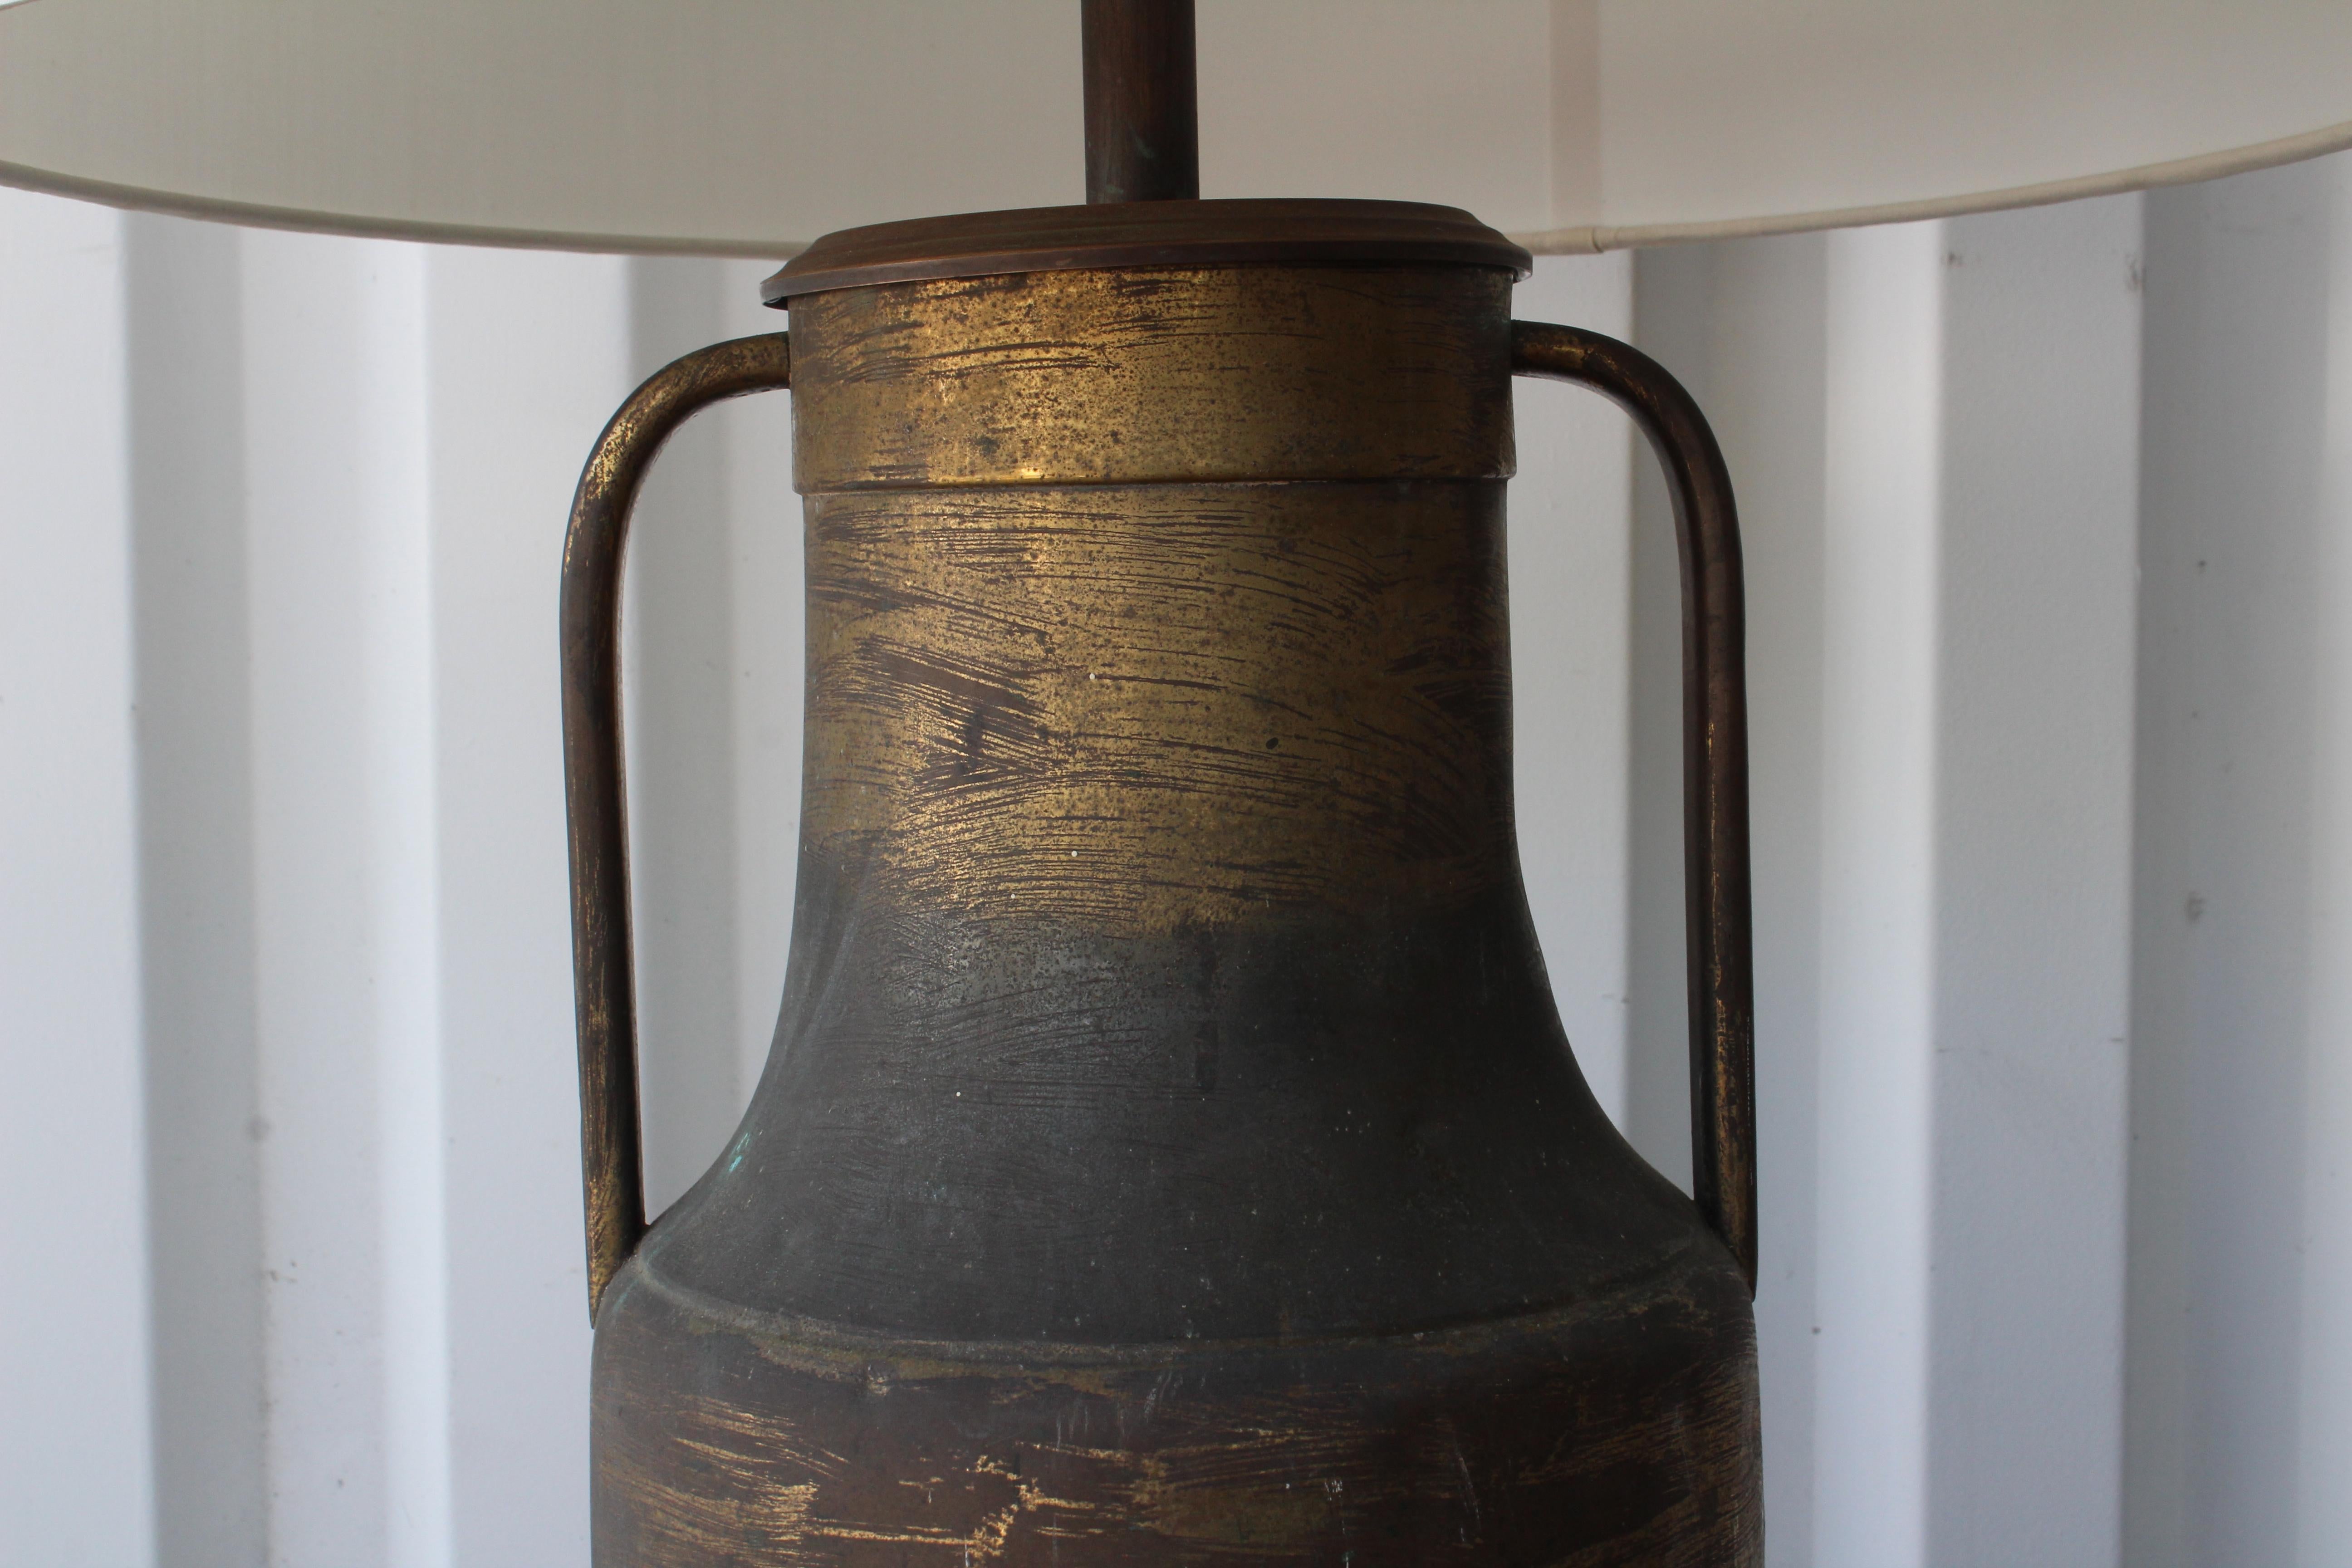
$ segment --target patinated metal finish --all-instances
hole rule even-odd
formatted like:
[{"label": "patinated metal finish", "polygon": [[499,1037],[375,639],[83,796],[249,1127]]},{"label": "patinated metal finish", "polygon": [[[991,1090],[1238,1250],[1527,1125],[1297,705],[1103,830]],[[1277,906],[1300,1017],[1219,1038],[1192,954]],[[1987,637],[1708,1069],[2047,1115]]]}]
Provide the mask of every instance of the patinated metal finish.
[{"label": "patinated metal finish", "polygon": [[1678,1289],[1651,1277],[1558,1310],[1408,1334],[1308,1336],[1119,1347],[1034,1342],[940,1344],[765,1317],[730,1319],[669,1288],[657,1271],[627,1283],[627,1307],[598,1337],[597,1560],[614,1564],[1314,1564],[1354,1568],[1424,1564],[1621,1564],[1680,1568],[1759,1563],[1753,1357],[1745,1295],[1726,1270],[1688,1275]]},{"label": "patinated metal finish", "polygon": [[622,782],[618,624],[623,551],[630,511],[649,464],[669,435],[692,414],[720,400],[788,385],[791,361],[786,335],[779,332],[713,345],[672,363],[639,387],[608,423],[580,479],[566,538],[561,611],[563,725],[583,1117],[583,1152],[592,1318],[612,1276],[645,1235],[625,824]]},{"label": "patinated metal finish", "polygon": [[1512,470],[1507,273],[1494,268],[1238,267],[1190,269],[1087,269],[836,290],[795,300],[794,482],[810,494],[877,489],[1225,481],[1500,479]]},{"label": "patinated metal finish", "polygon": [[1067,206],[916,219],[845,230],[823,237],[762,284],[762,298],[773,306],[819,292],[885,283],[1075,269],[1221,266],[1286,263],[1356,266],[1440,263],[1500,268],[1525,279],[1533,265],[1529,252],[1459,209],[1434,205],[1332,198],[1265,198]]},{"label": "patinated metal finish", "polygon": [[1743,569],[1732,489],[1720,449],[1695,400],[1660,365],[1633,348],[1599,334],[1550,324],[1513,323],[1513,368],[1521,374],[1580,383],[1602,393],[1634,416],[1668,473],[1674,501],[1682,584],[1682,619],[1686,986],[1692,1098],[1695,1199],[1709,1224],[1731,1247],[1752,1289],[1757,1275],[1756,1158],[1753,1087],[1754,1024],[1748,825]]},{"label": "patinated metal finish", "polygon": [[[594,1403],[597,1554],[604,1563],[1746,1563],[1761,1561],[1753,1336],[1744,789],[1736,532],[1718,456],[1673,383],[1622,344],[1508,321],[1511,260],[1237,258],[1211,215],[1213,264],[1022,270],[839,282],[823,254],[781,281],[792,303],[796,482],[807,497],[808,728],[793,949],[773,1053],[741,1131],[696,1187],[629,1252],[636,1183],[614,654],[620,527],[649,445],[697,396],[784,377],[782,344],[709,350],[625,410],[583,480],[566,585],[566,651],[593,1275],[600,1284]],[[1513,369],[1585,380],[1625,402],[1664,447],[1682,501],[1690,661],[1695,1123],[1705,1215],[1635,1157],[1591,1100],[1561,1034],[1524,902],[1514,843],[1503,513]],[[1399,209],[1381,245],[1429,230],[1431,209]],[[1017,225],[976,221],[974,249]]]}]

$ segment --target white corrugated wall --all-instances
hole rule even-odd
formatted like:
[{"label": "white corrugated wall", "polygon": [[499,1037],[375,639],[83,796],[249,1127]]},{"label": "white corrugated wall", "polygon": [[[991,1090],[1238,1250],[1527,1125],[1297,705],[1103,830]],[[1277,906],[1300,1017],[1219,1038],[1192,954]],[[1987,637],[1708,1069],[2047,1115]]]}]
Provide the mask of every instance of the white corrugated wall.
[{"label": "white corrugated wall", "polygon": [[[1744,500],[1751,607],[1769,1525],[1775,1564],[2352,1565],[2352,163],[2341,159],[2142,196],[1914,226],[1543,263],[1518,311],[1633,335],[1688,381],[1718,425]],[[0,191],[0,1565],[540,1566],[585,1563],[585,1366],[553,614],[562,513],[587,444],[638,375],[711,338],[776,328],[743,264],[491,252],[236,231]],[[654,1203],[675,1196],[726,1137],[764,1048],[787,941],[798,760],[798,538],[781,395],[706,415],[661,460],[631,561],[631,739]],[[1617,415],[1571,387],[1524,384],[1511,538],[1524,853],[1555,989],[1595,1089],[1663,1168],[1684,1173],[1674,589],[1662,491]]]}]

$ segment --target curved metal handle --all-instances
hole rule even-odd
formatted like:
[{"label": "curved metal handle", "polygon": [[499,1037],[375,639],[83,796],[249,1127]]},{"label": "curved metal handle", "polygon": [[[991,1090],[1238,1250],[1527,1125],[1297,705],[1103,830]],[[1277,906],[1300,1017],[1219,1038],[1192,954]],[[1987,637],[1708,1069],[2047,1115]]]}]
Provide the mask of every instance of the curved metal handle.
[{"label": "curved metal handle", "polygon": [[1742,567],[1733,493],[1719,448],[1695,400],[1662,366],[1629,345],[1596,333],[1546,323],[1512,323],[1514,374],[1576,382],[1602,393],[1634,416],[1666,468],[1674,493],[1683,609],[1685,921],[1692,1093],[1694,1196],[1704,1216],[1731,1249],[1753,1292],[1757,1271],[1752,959]]},{"label": "curved metal handle", "polygon": [[725,342],[686,355],[650,377],[621,405],[594,447],[575,492],[564,548],[561,613],[563,738],[571,872],[589,1293],[592,1324],[607,1285],[646,1234],[619,683],[619,613],[623,556],[629,518],[645,473],[665,439],[690,416],[716,401],[789,385],[789,336],[778,333]]}]

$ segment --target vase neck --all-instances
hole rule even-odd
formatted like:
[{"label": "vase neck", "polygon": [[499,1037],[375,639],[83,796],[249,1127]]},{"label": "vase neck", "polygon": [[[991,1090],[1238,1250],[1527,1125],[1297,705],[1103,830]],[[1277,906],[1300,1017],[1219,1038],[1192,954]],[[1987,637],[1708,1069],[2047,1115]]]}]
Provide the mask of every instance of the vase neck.
[{"label": "vase neck", "polygon": [[1190,485],[854,493],[810,498],[808,735],[803,830],[812,850],[903,911],[935,908],[982,919],[1055,921],[1113,935],[1164,934],[1291,912],[1471,897],[1513,876],[1500,481],[1431,481],[1410,484]]}]

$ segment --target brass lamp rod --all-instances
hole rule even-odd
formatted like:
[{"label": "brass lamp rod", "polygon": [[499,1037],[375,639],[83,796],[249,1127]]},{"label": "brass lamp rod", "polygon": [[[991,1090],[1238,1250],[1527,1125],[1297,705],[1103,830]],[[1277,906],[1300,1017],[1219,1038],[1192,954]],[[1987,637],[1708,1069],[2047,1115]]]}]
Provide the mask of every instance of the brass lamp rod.
[{"label": "brass lamp rod", "polygon": [[1200,195],[1194,9],[1192,0],[1081,0],[1087,163],[1087,199],[1089,204],[1195,199]]}]

